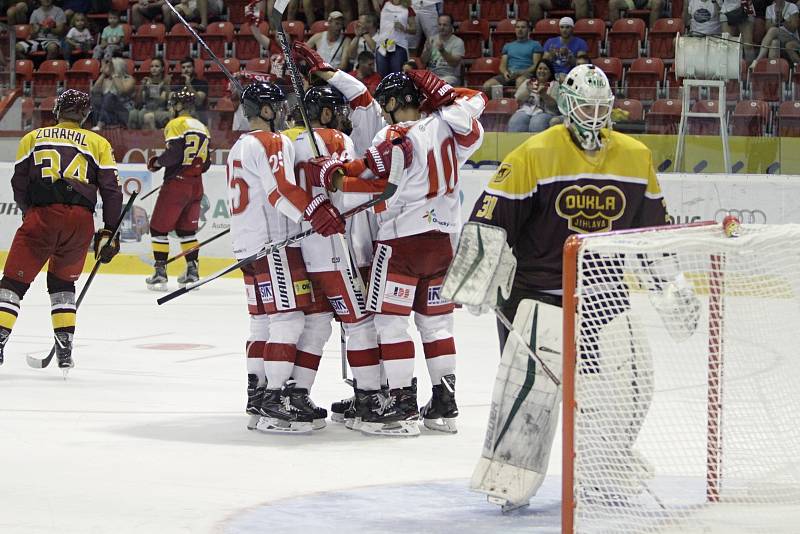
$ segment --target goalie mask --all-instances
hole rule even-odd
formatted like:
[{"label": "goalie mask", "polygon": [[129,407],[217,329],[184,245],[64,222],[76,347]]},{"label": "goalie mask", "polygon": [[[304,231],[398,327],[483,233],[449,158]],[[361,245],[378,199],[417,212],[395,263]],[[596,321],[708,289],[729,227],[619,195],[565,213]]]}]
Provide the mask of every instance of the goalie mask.
[{"label": "goalie mask", "polygon": [[602,128],[608,127],[614,100],[614,96],[607,78],[602,70],[593,65],[587,64],[574,67],[567,75],[560,87],[558,99],[558,108],[566,119],[565,123],[584,150],[596,150],[602,147],[602,141],[600,136]]},{"label": "goalie mask", "polygon": [[[242,91],[241,102],[245,116],[248,120],[258,117],[269,124],[272,132],[276,132],[285,128],[286,119],[288,115],[287,102],[287,97],[285,93],[280,87],[273,83],[269,82],[254,82],[249,85]],[[264,116],[262,112],[264,106],[269,106],[272,111],[272,117]]]},{"label": "goalie mask", "polygon": [[56,98],[53,109],[53,113],[57,120],[73,120],[81,125],[91,113],[91,104],[89,95],[83,92],[73,89],[67,89]]},{"label": "goalie mask", "polygon": [[[352,125],[350,121],[350,108],[347,101],[342,93],[336,89],[330,86],[313,87],[306,92],[304,99],[304,103],[309,121],[318,121],[323,127],[339,130],[347,135],[352,134]],[[330,109],[330,117],[327,122],[323,122],[322,117],[324,109]]]}]

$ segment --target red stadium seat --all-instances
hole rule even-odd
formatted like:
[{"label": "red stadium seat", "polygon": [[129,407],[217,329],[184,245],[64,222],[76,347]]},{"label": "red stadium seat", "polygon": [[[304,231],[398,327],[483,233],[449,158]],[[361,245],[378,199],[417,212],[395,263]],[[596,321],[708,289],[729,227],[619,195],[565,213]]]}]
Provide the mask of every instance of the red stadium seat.
[{"label": "red stadium seat", "polygon": [[346,27],[344,32],[347,37],[353,38],[355,35],[357,27],[358,21],[359,20],[355,19],[350,22]]},{"label": "red stadium seat", "polygon": [[140,26],[135,34],[131,36],[131,58],[136,61],[144,61],[145,59],[152,58],[157,56],[157,49],[164,43],[166,32],[164,25],[159,23],[153,23]]},{"label": "red stadium seat", "polygon": [[642,121],[644,112],[642,103],[638,100],[637,99],[625,99],[615,99],[613,107],[627,111],[629,114],[627,121]]},{"label": "red stadium seat", "polygon": [[460,23],[456,35],[464,41],[465,49],[465,53],[464,57],[468,59],[474,59],[483,56],[484,43],[488,42],[489,38],[489,25],[487,21],[483,19],[480,20],[474,19]]},{"label": "red stadium seat", "polygon": [[514,112],[518,109],[518,103],[512,98],[502,98],[498,99],[489,100],[481,117],[481,123],[486,131],[506,131],[509,119]]},{"label": "red stadium seat", "polygon": [[[715,117],[690,117],[688,120],[688,133],[695,135],[712,135],[716,136],[720,135],[720,121]],[[712,113],[716,111],[718,103],[716,100],[698,100],[692,106],[691,111],[695,112]]]},{"label": "red stadium seat", "polygon": [[296,40],[303,41],[305,38],[305,27],[302,21],[283,21],[282,24],[285,33],[289,36],[292,41]]},{"label": "red stadium seat", "polygon": [[32,26],[29,24],[20,24],[14,26],[17,41],[22,41],[27,40],[30,38],[32,31]]},{"label": "red stadium seat", "polygon": [[587,43],[589,47],[588,53],[590,57],[599,57],[602,43],[605,41],[606,33],[606,29],[605,22],[601,19],[596,18],[592,19],[581,19],[575,22],[574,34],[579,37],[583,38]]},{"label": "red stadium seat", "polygon": [[82,59],[75,62],[66,74],[66,86],[70,88],[80,90],[88,93],[90,88],[91,82],[99,76],[100,70],[100,61],[93,59]]},{"label": "red stadium seat", "polygon": [[443,8],[442,12],[451,15],[453,19],[458,21],[470,19],[472,3],[464,0],[444,0]]},{"label": "red stadium seat", "polygon": [[[229,81],[227,76],[215,62],[212,62],[204,77],[209,84],[209,97],[216,98],[223,96],[227,90]],[[236,58],[225,58],[221,60],[230,73],[236,74],[240,69],[240,61]]]},{"label": "red stadium seat", "polygon": [[18,88],[23,88],[26,94],[30,94],[30,86],[33,80],[34,66],[33,62],[29,59],[15,60],[16,84]]},{"label": "red stadium seat", "polygon": [[638,58],[633,62],[626,75],[627,95],[631,98],[650,101],[655,100],[658,96],[658,92],[664,80],[665,74],[664,62],[658,58]]},{"label": "red stadium seat", "polygon": [[499,72],[500,58],[494,57],[483,57],[475,60],[475,61],[465,75],[465,82],[468,87],[481,88],[484,82],[500,73]]},{"label": "red stadium seat", "polygon": [[600,68],[605,73],[613,87],[618,87],[623,78],[623,65],[621,59],[614,57],[605,57],[601,58],[596,58],[592,60],[594,65]]},{"label": "red stadium seat", "polygon": [[596,0],[591,3],[594,17],[598,18],[604,21],[609,20],[609,0]]},{"label": "red stadium seat", "polygon": [[66,78],[66,73],[69,67],[68,62],[61,60],[47,60],[41,64],[37,70],[33,73],[33,96],[37,98],[42,98],[50,96],[55,96],[58,86],[64,83]]},{"label": "red stadium seat", "polygon": [[137,84],[140,84],[145,77],[150,76],[150,69],[151,59],[147,59],[140,63],[137,68],[132,74],[136,80]]},{"label": "red stadium seat", "polygon": [[505,44],[516,39],[515,27],[516,19],[506,19],[499,22],[495,30],[491,35],[492,46],[492,50],[495,57],[500,57],[502,54],[502,49]]},{"label": "red stadium seat", "polygon": [[625,59],[631,59],[639,57],[639,53],[646,34],[646,26],[643,20],[639,19],[623,18],[615,21],[608,35],[608,55]]},{"label": "red stadium seat", "polygon": [[247,71],[265,73],[270,73],[270,60],[267,58],[255,58],[247,61],[245,65],[245,70]]},{"label": "red stadium seat", "polygon": [[732,135],[756,137],[765,136],[767,132],[767,127],[769,123],[769,104],[763,101],[749,100],[737,102],[732,117]]},{"label": "red stadium seat", "polygon": [[[532,34],[532,39],[539,41],[543,46],[548,38],[559,36],[560,34],[559,23],[559,19],[553,18],[539,20],[535,25]],[[516,37],[512,36],[512,41]]]},{"label": "red stadium seat", "polygon": [[783,95],[785,87],[789,80],[789,64],[784,58],[770,59],[765,58],[757,61],[755,67],[750,75],[750,80],[751,98],[754,100],[762,100],[770,102],[777,102],[783,99]]},{"label": "red stadium seat", "polygon": [[648,34],[648,56],[664,59],[674,59],[674,48],[675,34],[683,34],[684,24],[682,19],[665,18],[658,19]]},{"label": "red stadium seat", "polygon": [[[671,16],[674,18],[680,18],[683,16],[683,12],[684,0],[671,0]],[[754,42],[760,42],[759,40]]]},{"label": "red stadium seat", "polygon": [[515,13],[515,17],[521,19],[529,19],[529,2],[526,0],[516,0],[515,6],[516,8]]},{"label": "red stadium seat", "polygon": [[53,113],[53,109],[55,104],[56,98],[55,96],[48,96],[41,101],[38,106],[38,113],[34,112],[34,116],[38,115],[38,120],[34,120],[39,127],[50,126],[56,125],[57,121]]},{"label": "red stadium seat", "polygon": [[192,50],[192,46],[195,42],[194,38],[187,28],[182,24],[175,24],[170,31],[166,34],[165,41],[166,50],[165,53],[165,59],[169,61],[177,61],[191,55]]},{"label": "red stadium seat", "polygon": [[[261,48],[259,43],[253,37],[250,23],[243,23],[238,32],[234,37],[234,47],[235,57],[241,61],[246,61],[261,56]],[[269,28],[266,22],[261,22],[258,27],[264,35],[267,35]]]},{"label": "red stadium seat", "polygon": [[800,137],[800,101],[788,101],[780,104],[778,111],[778,120],[779,128],[778,135],[782,137],[786,136],[791,137]]},{"label": "red stadium seat", "polygon": [[509,5],[511,2],[507,0],[479,0],[478,6],[480,19],[487,21],[498,21],[507,18],[509,15]]},{"label": "red stadium seat", "polygon": [[309,37],[310,36],[320,32],[327,31],[329,27],[329,22],[326,20],[318,20],[313,23],[307,33]]},{"label": "red stadium seat", "polygon": [[[203,35],[204,40],[211,50],[218,58],[222,58],[228,55],[226,50],[228,42],[233,44],[235,32],[234,26],[229,22],[216,22],[209,24],[206,31]],[[204,59],[212,59],[205,50],[200,46],[200,57]]]},{"label": "red stadium seat", "polygon": [[237,106],[227,97],[223,97],[218,100],[214,109],[218,119],[215,121],[214,128],[218,130],[232,130],[233,124],[233,117]]},{"label": "red stadium seat", "polygon": [[666,135],[678,133],[678,128],[681,116],[681,100],[666,99],[655,101],[647,115],[645,124],[646,128],[645,132],[649,134],[659,134]]}]

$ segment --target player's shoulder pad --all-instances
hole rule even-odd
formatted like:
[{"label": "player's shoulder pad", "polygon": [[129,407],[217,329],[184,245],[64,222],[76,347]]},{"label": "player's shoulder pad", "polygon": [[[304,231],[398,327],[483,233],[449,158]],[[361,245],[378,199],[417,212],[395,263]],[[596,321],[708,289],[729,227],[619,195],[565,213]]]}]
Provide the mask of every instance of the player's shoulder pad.
[{"label": "player's shoulder pad", "polygon": [[650,149],[645,144],[629,135],[612,130],[604,129],[602,134],[619,150],[621,150],[627,153],[632,152],[642,152],[649,153]]},{"label": "player's shoulder pad", "polygon": [[99,168],[111,168],[116,169],[116,162],[114,157],[112,145],[105,137],[93,131],[81,128],[79,131],[86,136],[87,143],[91,154]]},{"label": "player's shoulder pad", "polygon": [[504,159],[486,186],[486,191],[501,197],[517,200],[528,198],[534,195],[538,187],[539,172],[537,170],[537,161],[541,158],[559,157],[554,148],[563,144],[563,132],[558,131],[559,126],[555,126],[531,137],[511,151]]}]

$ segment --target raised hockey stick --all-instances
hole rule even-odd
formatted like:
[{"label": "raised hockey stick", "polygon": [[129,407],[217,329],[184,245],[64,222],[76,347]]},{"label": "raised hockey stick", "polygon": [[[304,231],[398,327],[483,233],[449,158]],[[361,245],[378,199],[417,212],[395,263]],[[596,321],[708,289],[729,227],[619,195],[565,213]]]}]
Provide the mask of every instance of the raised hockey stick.
[{"label": "raised hockey stick", "polygon": [[[161,305],[212,281],[266,256],[277,250],[284,248],[301,240],[315,232],[312,228],[288,237],[282,241],[268,244],[258,252],[232,264],[203,279],[197,281],[157,299],[157,303]],[[402,150],[398,147],[393,147],[391,168],[386,189],[378,196],[343,213],[342,217],[346,219],[356,214],[366,210],[391,197],[396,191],[403,173],[403,157]]]},{"label": "raised hockey stick", "polygon": [[[76,301],[76,311],[78,309],[99,269],[101,263],[100,258],[96,259],[91,272],[80,293]],[[131,209],[139,192],[133,192],[126,204],[114,229],[111,240],[112,242],[119,233],[122,223]],[[44,368],[49,365],[55,353],[56,345],[54,343],[47,357],[40,359],[30,356],[26,356],[26,360],[29,366],[35,368]]]}]

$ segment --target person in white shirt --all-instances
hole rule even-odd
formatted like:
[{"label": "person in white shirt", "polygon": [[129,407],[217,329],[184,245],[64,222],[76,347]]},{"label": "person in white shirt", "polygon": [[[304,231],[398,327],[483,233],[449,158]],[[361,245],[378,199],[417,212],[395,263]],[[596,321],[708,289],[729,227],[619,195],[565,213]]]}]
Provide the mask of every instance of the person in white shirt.
[{"label": "person in white shirt", "polygon": [[375,0],[376,8],[380,13],[380,22],[377,43],[376,63],[379,74],[383,77],[391,73],[400,72],[403,64],[408,60],[409,52],[409,37],[416,34],[416,15],[414,9],[409,6],[409,0],[385,0],[381,8],[379,0]]},{"label": "person in white shirt", "polygon": [[712,35],[717,36],[721,35],[722,30],[721,26],[720,7],[717,0],[689,0],[684,2],[684,20],[687,24],[690,34],[701,36],[708,36]]},{"label": "person in white shirt", "polygon": [[346,37],[343,32],[345,23],[344,15],[338,11],[332,11],[328,17],[328,21],[329,25],[327,30],[313,35],[308,41],[308,45],[319,53],[326,62],[339,66],[339,68],[346,69],[347,67],[343,60],[346,60],[346,51],[350,44],[350,38]]},{"label": "person in white shirt", "polygon": [[92,50],[93,46],[93,38],[90,31],[87,27],[87,18],[85,14],[81,13],[75,13],[72,17],[72,25],[65,37],[63,47],[65,60],[69,61],[73,53],[78,52],[87,52]]},{"label": "person in white shirt", "polygon": [[800,47],[800,38],[797,33],[800,25],[800,10],[796,4],[782,0],[777,0],[766,8],[766,21],[767,31],[762,41],[758,54],[750,67],[751,69],[755,67],[757,61],[766,57],[775,58],[780,57],[781,48],[793,65],[800,62],[800,56],[797,51]]},{"label": "person in white shirt", "polygon": [[416,14],[417,28],[416,33],[409,40],[409,51],[418,51],[428,41],[439,33],[438,17],[442,12],[442,0],[411,0],[411,6]]},{"label": "person in white shirt", "polygon": [[[345,226],[343,218],[327,198],[321,195],[313,197],[297,183],[294,170],[294,149],[291,140],[278,132],[286,118],[286,95],[277,85],[267,82],[256,82],[246,87],[242,94],[242,105],[252,131],[241,136],[230,150],[227,162],[233,255],[238,259],[249,258],[263,249],[267,243],[281,241],[299,232],[304,219],[319,234],[326,236],[344,232]],[[279,249],[246,265],[243,269],[251,322],[251,335],[247,347],[248,399],[247,412],[252,416],[247,428],[276,433],[304,433],[323,427],[327,412],[313,404],[306,389],[299,387],[292,378],[298,354],[297,346],[305,324],[304,308],[312,303],[312,290],[299,245]]]}]

